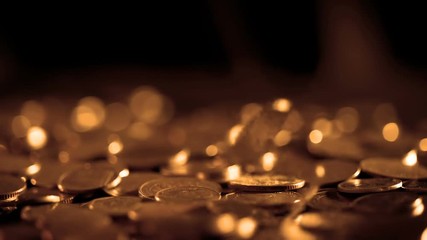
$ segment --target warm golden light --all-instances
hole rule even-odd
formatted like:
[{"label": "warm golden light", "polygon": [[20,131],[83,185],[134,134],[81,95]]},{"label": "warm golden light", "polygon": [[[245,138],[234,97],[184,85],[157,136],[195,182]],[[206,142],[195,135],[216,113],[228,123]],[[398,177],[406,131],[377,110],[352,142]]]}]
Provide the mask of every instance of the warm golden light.
[{"label": "warm golden light", "polygon": [[403,165],[408,166],[415,166],[413,165],[417,164],[417,155],[416,150],[412,150],[408,152],[405,156],[402,161]]},{"label": "warm golden light", "polygon": [[236,226],[236,217],[233,215],[229,213],[225,213],[220,215],[216,218],[216,219],[215,223],[216,227],[221,234],[226,234],[230,233],[234,231]]},{"label": "warm golden light", "polygon": [[58,155],[58,158],[60,162],[65,163],[69,162],[70,160],[70,154],[68,152],[64,151],[60,151]]},{"label": "warm golden light", "polygon": [[413,209],[412,214],[413,217],[416,217],[422,215],[424,213],[425,207],[422,201],[422,198],[417,198],[412,205]]},{"label": "warm golden light", "polygon": [[227,167],[225,175],[226,180],[231,181],[229,180],[234,180],[240,177],[242,172],[241,167],[241,166],[236,164],[234,165]]},{"label": "warm golden light", "polygon": [[73,128],[77,131],[82,132],[86,132],[97,128],[101,126],[105,119],[105,110],[103,102],[99,99],[94,97],[85,97],[79,101],[78,106],[74,110],[71,117],[71,121]]},{"label": "warm golden light", "polygon": [[190,156],[190,151],[187,149],[183,149],[177,153],[169,159],[169,164],[174,167],[182,166],[186,164],[187,163]]},{"label": "warm golden light", "polygon": [[34,126],[39,126],[43,124],[46,117],[46,112],[44,106],[40,103],[36,101],[32,100],[28,101],[26,101],[23,105],[21,109],[21,114],[27,118],[31,123]]},{"label": "warm golden light", "polygon": [[326,170],[324,166],[320,164],[318,164],[315,169],[316,176],[319,178],[323,178],[325,176],[326,172]]},{"label": "warm golden light", "polygon": [[285,121],[283,125],[283,129],[286,129],[292,132],[297,132],[302,129],[302,128],[304,125],[304,119],[303,117],[297,110],[293,109],[293,110],[289,112]]},{"label": "warm golden light", "polygon": [[164,110],[165,105],[164,98],[157,90],[151,87],[140,87],[134,91],[130,98],[129,106],[132,113],[140,120],[146,123],[153,124],[160,119]]},{"label": "warm golden light", "polygon": [[242,107],[241,114],[241,123],[243,124],[247,124],[257,116],[260,114],[263,109],[263,108],[260,104],[254,103],[249,103]]},{"label": "warm golden light", "polygon": [[129,125],[132,117],[130,111],[126,105],[121,103],[112,103],[106,107],[106,112],[105,127],[109,130],[116,132],[126,129]]},{"label": "warm golden light", "polygon": [[272,106],[274,110],[281,112],[287,112],[291,109],[292,105],[292,102],[289,100],[285,98],[279,98],[274,101]]},{"label": "warm golden light", "polygon": [[48,139],[47,140],[47,135],[46,131],[43,128],[36,126],[29,128],[27,132],[27,136],[26,139],[29,146],[33,149],[39,149],[43,148],[46,144]]},{"label": "warm golden light", "polygon": [[345,107],[340,109],[339,109],[336,115],[337,128],[341,131],[347,133],[351,133],[355,131],[358,126],[359,122],[359,114],[357,110],[351,107]]},{"label": "warm golden light", "polygon": [[312,130],[313,129],[319,130],[322,134],[323,136],[327,136],[331,135],[333,126],[332,122],[325,118],[320,118],[316,120],[315,120],[312,126]]},{"label": "warm golden light", "polygon": [[123,149],[123,143],[119,140],[121,139],[116,139],[112,141],[108,146],[108,151],[109,153],[114,155],[120,153]]},{"label": "warm golden light", "polygon": [[231,145],[235,145],[241,133],[244,128],[244,125],[240,124],[238,124],[234,126],[229,130],[228,136],[228,140],[230,144]]},{"label": "warm golden light", "polygon": [[279,147],[287,145],[291,140],[292,138],[292,133],[290,131],[284,130],[280,130],[275,136],[273,142],[274,140],[274,144]]},{"label": "warm golden light", "polygon": [[239,237],[245,239],[251,238],[254,234],[256,230],[257,226],[257,224],[256,220],[250,217],[246,217],[241,219],[240,219],[237,224],[236,232]]},{"label": "warm golden light", "polygon": [[385,140],[389,142],[394,142],[398,139],[399,135],[399,128],[397,124],[393,122],[389,123],[387,123],[383,128],[382,133]]},{"label": "warm golden light", "polygon": [[19,115],[20,116],[16,116],[13,118],[11,126],[13,134],[16,136],[14,137],[20,138],[25,137],[27,134],[28,129],[31,127],[31,123],[30,122],[25,116]]},{"label": "warm golden light", "polygon": [[423,232],[421,236],[420,240],[427,240],[427,227]]},{"label": "warm golden light", "polygon": [[271,152],[266,152],[268,153],[263,154],[261,158],[261,161],[262,167],[265,171],[269,171],[273,170],[273,169],[276,164],[277,160],[277,156],[276,154]]},{"label": "warm golden light", "polygon": [[128,169],[123,169],[123,170],[119,172],[119,176],[122,178],[129,176],[130,172]]},{"label": "warm golden light", "polygon": [[320,143],[323,139],[323,135],[321,131],[317,130],[312,130],[309,135],[309,139],[312,143],[316,144]]},{"label": "warm golden light", "polygon": [[129,137],[130,137],[137,140],[145,140],[151,137],[153,132],[152,131],[152,130],[148,125],[143,122],[134,122],[136,123],[131,124],[127,132]]},{"label": "warm golden light", "polygon": [[206,154],[207,155],[212,157],[217,155],[218,153],[218,147],[215,145],[211,145],[207,146],[205,150]]},{"label": "warm golden light", "polygon": [[419,149],[424,152],[427,151],[427,138],[424,138],[420,140],[419,145]]}]

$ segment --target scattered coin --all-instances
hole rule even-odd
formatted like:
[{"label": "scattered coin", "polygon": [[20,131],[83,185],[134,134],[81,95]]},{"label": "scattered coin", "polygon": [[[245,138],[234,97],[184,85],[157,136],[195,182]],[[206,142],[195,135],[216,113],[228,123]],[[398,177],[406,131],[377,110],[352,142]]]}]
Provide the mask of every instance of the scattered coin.
[{"label": "scattered coin", "polygon": [[321,185],[332,184],[347,180],[358,176],[361,171],[359,165],[353,162],[338,160],[325,160],[320,162],[316,166],[315,170],[317,177],[317,182]]},{"label": "scattered coin", "polygon": [[185,187],[176,187],[164,189],[156,193],[155,198],[157,201],[170,202],[175,202],[184,203],[189,202],[208,201],[212,201],[221,199],[221,194],[214,190],[208,188],[202,187]]},{"label": "scattered coin", "polygon": [[235,201],[240,203],[252,205],[260,207],[279,207],[277,206],[283,207],[290,208],[296,204],[302,204],[304,201],[304,196],[296,192],[289,191],[287,192],[263,193],[231,193],[226,195],[225,198],[228,200]]},{"label": "scattered coin", "polygon": [[229,184],[230,188],[243,191],[269,192],[274,191],[292,190],[301,188],[305,185],[305,180],[294,177],[282,175],[246,175],[234,180],[230,181]]},{"label": "scattered coin", "polygon": [[420,179],[427,178],[427,168],[419,164],[416,164],[412,166],[407,166],[403,164],[401,159],[383,158],[371,158],[361,161],[361,167],[363,171],[371,174],[381,176],[393,178],[404,179]]},{"label": "scattered coin", "polygon": [[391,214],[411,214],[413,211],[415,209],[422,204],[422,200],[417,194],[408,192],[389,192],[385,193],[381,193],[371,194],[364,196],[360,197],[354,201],[353,206],[354,209],[361,212],[366,213]]},{"label": "scattered coin", "polygon": [[48,161],[42,161],[40,171],[31,177],[30,181],[33,185],[41,187],[50,188],[56,188],[57,186],[58,181],[62,175],[66,172],[79,167],[79,165],[78,164],[68,163],[64,164],[57,161],[50,160]]},{"label": "scattered coin", "polygon": [[4,202],[16,200],[19,195],[23,193],[26,189],[26,183],[25,178],[21,178],[13,176],[6,174],[0,174],[0,202],[4,201]]},{"label": "scattered coin", "polygon": [[145,202],[140,205],[138,209],[130,211],[128,214],[129,218],[134,221],[149,221],[153,219],[162,219],[184,214],[192,211],[201,207],[203,207],[206,205],[204,203],[196,202],[183,204],[183,203],[154,202]]},{"label": "scattered coin", "polygon": [[87,207],[92,210],[102,212],[107,214],[113,217],[126,217],[130,211],[138,209],[141,205],[141,200],[139,197],[123,196],[117,197],[107,197],[99,198],[95,199],[88,203]]},{"label": "scattered coin", "polygon": [[408,181],[404,181],[403,184],[402,188],[406,190],[416,192],[423,193],[427,192],[427,181],[425,180],[406,180]]},{"label": "scattered coin", "polygon": [[12,174],[20,176],[30,176],[36,174],[40,169],[40,165],[39,163],[34,161],[27,156],[21,155],[15,155],[3,153],[1,153],[0,156],[0,173],[5,173]]},{"label": "scattered coin", "polygon": [[351,201],[342,196],[338,193],[336,189],[325,189],[321,190],[315,195],[313,197],[307,204],[312,208],[318,210],[330,211],[333,210],[341,210],[349,208],[351,205]]},{"label": "scattered coin", "polygon": [[369,193],[378,192],[391,191],[400,188],[402,185],[402,181],[398,179],[384,178],[372,178],[370,179],[351,179],[341,183],[338,185],[338,189],[340,192],[351,193]]},{"label": "scattered coin", "polygon": [[36,188],[31,188],[26,191],[18,197],[18,204],[21,205],[33,205],[45,203],[71,203],[74,197],[73,195],[63,193],[53,189],[40,188],[34,187]]},{"label": "scattered coin", "polygon": [[70,204],[54,203],[56,204],[49,204],[33,206],[26,206],[22,208],[21,215],[20,215],[22,220],[30,222],[34,222],[45,215],[49,212],[55,209],[60,208],[71,208],[69,207],[79,208],[79,206]]},{"label": "scattered coin", "polygon": [[141,185],[151,180],[153,180],[162,177],[160,174],[152,172],[131,172],[128,177],[123,177],[122,180],[119,185],[113,188],[105,188],[104,191],[113,196],[121,196],[125,195],[134,196],[138,196],[138,190]]}]

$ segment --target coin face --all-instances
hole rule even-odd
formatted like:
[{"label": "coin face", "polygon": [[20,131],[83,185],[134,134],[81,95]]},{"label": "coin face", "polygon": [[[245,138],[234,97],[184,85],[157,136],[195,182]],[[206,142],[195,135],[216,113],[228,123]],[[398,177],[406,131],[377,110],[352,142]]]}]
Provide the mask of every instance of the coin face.
[{"label": "coin face", "polygon": [[235,190],[264,192],[284,190],[290,190],[302,188],[305,184],[305,180],[294,177],[282,175],[256,175],[252,176],[250,175],[246,175],[234,180],[230,181],[229,184],[230,188],[237,189]]},{"label": "coin face", "polygon": [[141,185],[151,180],[153,180],[162,177],[161,175],[153,172],[131,172],[129,176],[122,178],[122,180],[119,185],[113,188],[105,188],[104,191],[113,196],[121,196],[125,195],[132,196],[137,196],[138,194],[138,190]]},{"label": "coin face", "polygon": [[302,194],[295,192],[290,191],[288,192],[262,193],[231,193],[226,195],[225,198],[228,200],[239,202],[241,203],[253,205],[261,207],[266,207],[287,206],[291,206],[295,204],[302,203],[304,199]]},{"label": "coin face", "polygon": [[309,206],[314,209],[319,210],[326,210],[324,211],[333,210],[341,210],[349,208],[351,205],[351,201],[347,199],[340,195],[339,194],[336,189],[323,189],[325,190],[321,190],[315,195],[313,197],[308,203],[308,207]]},{"label": "coin face", "polygon": [[170,202],[175,202],[184,203],[189,202],[210,201],[219,200],[221,196],[220,193],[211,189],[203,187],[189,187],[186,186],[182,187],[178,187],[168,188],[160,191],[156,193],[155,198],[157,201]]},{"label": "coin face", "polygon": [[168,188],[179,187],[203,187],[208,188],[217,192],[220,193],[222,189],[220,185],[214,182],[207,181],[194,178],[178,177],[170,177],[166,178],[161,178],[149,181],[142,185],[139,189],[139,196],[145,198],[154,199],[155,195],[160,191]]},{"label": "coin face", "polygon": [[384,178],[372,178],[370,179],[351,179],[341,183],[338,185],[338,189],[340,192],[351,193],[362,193],[381,192],[394,190],[400,188],[402,185],[402,181],[398,179]]},{"label": "coin face", "polygon": [[57,186],[58,180],[60,179],[61,175],[70,170],[78,168],[78,164],[71,164],[67,163],[67,164],[60,163],[56,161],[44,161],[42,162],[41,163],[41,168],[39,172],[32,176],[31,177],[30,181],[33,185],[41,187],[50,188],[56,188]]},{"label": "coin face", "polygon": [[[342,161],[338,160],[326,160],[319,163],[316,167],[317,179],[320,185],[331,184],[340,182],[349,179],[356,177],[360,174],[361,171],[359,165],[353,162]],[[320,175],[317,171],[322,171],[323,169],[323,174]]]},{"label": "coin face", "polygon": [[422,204],[422,200],[417,194],[408,192],[389,192],[385,193],[379,193],[366,195],[359,198],[355,200],[353,204],[353,208],[358,211],[366,213],[394,214],[410,214],[417,207]]},{"label": "coin face", "polygon": [[141,199],[137,197],[125,196],[120,196],[118,197],[110,197],[98,198],[88,203],[87,207],[92,210],[102,212],[115,217],[121,217],[126,216],[130,211],[135,210],[139,208],[141,204]]},{"label": "coin face", "polygon": [[30,176],[36,174],[40,169],[40,164],[37,162],[32,161],[28,156],[20,155],[14,155],[2,153],[0,155],[0,173],[6,173],[18,175],[23,176]]},{"label": "coin face", "polygon": [[204,203],[196,202],[188,203],[164,202],[143,202],[138,209],[130,211],[128,215],[129,218],[134,221],[147,221],[151,219],[160,219],[172,217],[184,214],[204,206]]},{"label": "coin face", "polygon": [[120,183],[121,179],[117,173],[112,170],[104,169],[88,168],[80,168],[64,173],[60,178],[57,186],[62,192],[73,193],[83,193],[93,191],[104,188],[110,186],[116,186]]},{"label": "coin face", "polygon": [[12,201],[16,200],[19,195],[23,193],[26,189],[26,185],[25,180],[26,179],[13,176],[6,174],[0,174],[0,201]]},{"label": "coin face", "polygon": [[402,188],[408,191],[419,192],[419,193],[423,193],[427,192],[427,181],[425,180],[406,180],[408,181],[404,181],[403,184]]},{"label": "coin face", "polygon": [[378,158],[370,158],[362,161],[361,163],[361,167],[363,171],[371,174],[393,178],[404,179],[420,179],[427,178],[427,168],[426,168],[419,164],[412,166],[408,166],[404,165],[400,159]]}]

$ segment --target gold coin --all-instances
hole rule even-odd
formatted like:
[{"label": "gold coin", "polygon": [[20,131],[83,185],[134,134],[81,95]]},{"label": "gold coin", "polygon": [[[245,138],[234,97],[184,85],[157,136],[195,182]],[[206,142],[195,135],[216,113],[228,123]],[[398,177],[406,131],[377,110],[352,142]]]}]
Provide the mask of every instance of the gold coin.
[{"label": "gold coin", "polygon": [[407,166],[403,164],[401,159],[377,158],[370,158],[362,161],[361,164],[362,171],[375,175],[401,179],[420,179],[427,178],[427,168],[426,168],[419,164],[412,166]]},{"label": "gold coin", "polygon": [[95,199],[88,203],[87,207],[92,210],[102,212],[107,214],[113,217],[122,217],[127,216],[130,211],[135,210],[139,208],[141,204],[141,200],[139,197],[123,196],[117,197],[107,197],[99,198]]},{"label": "gold coin", "polygon": [[6,174],[0,174],[0,202],[5,202],[12,201],[16,200],[19,195],[23,193],[26,189],[26,183],[25,178],[21,178],[13,176]]},{"label": "gold coin", "polygon": [[342,161],[338,160],[326,160],[319,162],[316,166],[315,170],[319,184],[323,185],[336,183],[352,178],[357,177],[361,171],[359,165],[353,162]]},{"label": "gold coin", "polygon": [[417,194],[408,192],[389,192],[385,193],[381,193],[371,194],[357,198],[353,204],[353,209],[365,213],[392,214],[412,214],[413,210],[422,204],[422,200]]},{"label": "gold coin", "polygon": [[391,191],[402,187],[402,181],[398,179],[384,178],[371,178],[369,179],[351,179],[341,183],[338,186],[338,191],[346,193],[369,193],[378,192]]},{"label": "gold coin", "polygon": [[32,160],[27,156],[21,155],[13,155],[4,153],[0,153],[0,173],[7,173],[22,176],[30,176],[36,174],[40,169],[40,165],[39,163]]},{"label": "gold coin", "polygon": [[291,207],[295,204],[299,204],[303,203],[304,199],[303,195],[296,192],[289,191],[285,192],[265,193],[231,193],[226,195],[225,198],[228,200],[234,201],[245,204],[253,205],[261,207],[276,207],[280,206],[285,207]]},{"label": "gold coin", "polygon": [[71,203],[74,197],[73,195],[62,193],[57,190],[51,189],[33,187],[29,189],[20,195],[18,197],[18,204],[21,205],[28,205],[46,203]]},{"label": "gold coin", "polygon": [[55,161],[49,160],[51,161],[42,161],[41,164],[41,168],[39,172],[32,176],[30,180],[31,184],[36,186],[48,188],[56,188],[57,186],[58,180],[60,179],[61,175],[70,170],[73,169],[80,167],[78,164],[74,164],[68,163],[66,164]]},{"label": "gold coin", "polygon": [[282,175],[246,175],[234,180],[230,181],[229,184],[230,188],[237,189],[235,190],[264,192],[290,190],[298,189],[303,187],[305,183],[305,180],[290,176]]},{"label": "gold coin", "polygon": [[408,181],[404,181],[403,184],[402,188],[406,190],[416,192],[423,193],[427,192],[427,181],[425,180],[406,180]]},{"label": "gold coin", "polygon": [[351,204],[351,201],[347,199],[340,195],[339,194],[336,189],[325,189],[320,191],[315,195],[313,197],[307,204],[310,207],[317,210],[341,210],[345,209],[350,208]]},{"label": "gold coin", "polygon": [[138,209],[130,211],[128,215],[129,218],[134,221],[146,221],[148,222],[153,219],[159,219],[168,218],[185,214],[189,212],[199,208],[204,207],[205,203],[195,202],[191,203],[187,203],[155,202],[143,202]]},{"label": "gold coin", "polygon": [[21,219],[25,221],[33,222],[40,218],[44,216],[49,212],[55,209],[60,208],[68,208],[70,207],[79,208],[79,206],[70,204],[56,203],[52,204],[38,205],[30,206],[26,206],[22,209],[21,214]]},{"label": "gold coin", "polygon": [[164,189],[156,193],[155,198],[157,201],[170,202],[186,203],[191,202],[206,201],[210,201],[219,200],[221,196],[220,193],[211,189],[203,187],[191,187],[185,186],[183,187],[176,187]]},{"label": "gold coin", "polygon": [[155,195],[160,191],[168,188],[179,187],[203,187],[208,188],[217,192],[220,193],[222,189],[220,185],[214,182],[204,180],[200,180],[195,178],[179,177],[168,177],[166,178],[161,178],[149,181],[142,185],[139,189],[139,196],[145,198],[154,199]]},{"label": "gold coin", "polygon": [[109,194],[113,196],[121,196],[125,195],[136,196],[138,195],[138,190],[141,185],[151,180],[152,180],[163,177],[161,175],[153,172],[131,172],[128,177],[123,177],[122,180],[119,185],[113,188],[105,188],[104,191]]}]

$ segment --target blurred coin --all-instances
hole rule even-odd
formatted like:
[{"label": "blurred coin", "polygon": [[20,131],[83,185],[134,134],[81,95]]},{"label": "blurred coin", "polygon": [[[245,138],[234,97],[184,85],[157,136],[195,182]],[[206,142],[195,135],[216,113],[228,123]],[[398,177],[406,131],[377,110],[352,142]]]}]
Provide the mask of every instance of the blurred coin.
[{"label": "blurred coin", "polygon": [[153,172],[131,172],[128,177],[123,177],[122,180],[119,185],[114,188],[105,188],[104,191],[113,196],[121,196],[125,195],[136,196],[138,195],[138,190],[141,185],[151,180],[153,180],[162,177],[161,175]]},{"label": "blurred coin", "polygon": [[18,196],[18,204],[21,205],[32,205],[46,203],[71,203],[74,197],[73,195],[62,193],[57,190],[43,188],[39,188],[35,187],[29,189],[22,194]]},{"label": "blurred coin", "polygon": [[160,219],[172,217],[185,214],[189,212],[204,206],[204,203],[195,203],[185,204],[181,203],[149,202],[145,202],[140,205],[138,209],[130,211],[128,215],[129,218],[134,221],[148,221],[152,219]]},{"label": "blurred coin", "polygon": [[357,139],[348,137],[342,137],[338,138],[323,138],[321,142],[316,144],[308,142],[307,146],[310,153],[314,155],[331,158],[340,158],[353,160],[358,161],[363,158],[365,154],[364,150],[357,141]]},{"label": "blurred coin", "polygon": [[124,152],[118,155],[118,158],[126,163],[127,166],[132,170],[150,170],[159,167],[168,163],[169,159],[176,151],[171,149],[163,148],[161,149],[146,149],[140,150],[140,149],[136,151]]},{"label": "blurred coin", "polygon": [[403,184],[402,188],[406,190],[416,192],[423,193],[427,192],[427,181],[423,180],[406,180],[408,181],[404,181]]},{"label": "blurred coin", "polygon": [[315,195],[313,197],[308,203],[308,207],[309,206],[314,209],[319,210],[326,210],[324,211],[333,210],[341,210],[349,208],[351,205],[351,201],[350,201],[339,194],[336,189],[324,189],[322,190],[321,190]]},{"label": "blurred coin", "polygon": [[115,172],[111,170],[106,169],[86,168],[79,168],[67,172],[63,174],[60,178],[57,186],[62,192],[73,193],[85,193],[93,191],[104,188],[113,187],[117,186],[121,180],[120,176]]},{"label": "blurred coin", "polygon": [[21,240],[36,239],[40,239],[40,230],[35,227],[34,225],[25,223],[26,222],[19,222],[15,223],[3,224],[0,229],[0,239],[5,240],[13,239],[14,240]]},{"label": "blurred coin", "polygon": [[427,178],[427,168],[426,168],[419,164],[416,164],[412,166],[408,166],[404,165],[401,159],[383,158],[370,158],[362,161],[361,164],[362,171],[372,174],[382,176],[393,178],[404,179],[418,179]]},{"label": "blurred coin", "polygon": [[88,203],[87,207],[92,210],[99,211],[107,214],[113,217],[127,217],[129,211],[138,209],[141,205],[141,200],[139,197],[123,196],[118,197],[107,197],[99,198],[95,199]]},{"label": "blurred coin", "polygon": [[35,221],[49,212],[55,209],[60,208],[69,208],[71,207],[78,208],[80,207],[76,205],[57,203],[53,204],[51,204],[32,206],[26,206],[22,209],[21,214],[21,219],[25,221],[33,222]]},{"label": "blurred coin", "polygon": [[338,185],[338,189],[340,192],[351,193],[367,193],[378,192],[391,191],[400,188],[402,185],[402,181],[398,179],[384,178],[371,178],[369,179],[351,179],[341,183]]},{"label": "blurred coin", "polygon": [[186,186],[182,187],[175,187],[164,189],[156,193],[155,198],[157,201],[170,202],[186,203],[190,202],[209,201],[219,200],[221,196],[219,192],[208,188],[202,187],[191,187]]},{"label": "blurred coin", "polygon": [[404,192],[389,192],[387,193],[381,193],[371,194],[357,198],[353,204],[353,208],[357,211],[365,213],[391,214],[411,214],[413,210],[417,207],[422,204],[422,199],[418,195],[414,193]]},{"label": "blurred coin", "polygon": [[160,191],[168,188],[179,187],[203,187],[208,188],[217,192],[220,193],[222,189],[220,185],[214,182],[192,178],[182,177],[168,177],[166,178],[161,178],[149,181],[142,185],[139,189],[139,196],[145,198],[154,199],[156,193]]},{"label": "blurred coin", "polygon": [[47,161],[42,161],[41,164],[41,168],[39,172],[32,176],[31,177],[30,181],[33,185],[41,187],[50,188],[56,188],[57,186],[58,181],[62,174],[73,169],[75,169],[79,167],[79,165],[70,163],[66,163],[66,164],[51,160]]},{"label": "blurred coin", "polygon": [[318,183],[321,185],[332,184],[336,183],[352,178],[357,177],[360,173],[360,169],[359,165],[353,162],[349,162],[337,160],[326,160],[319,162],[316,166],[315,171],[317,178]]},{"label": "blurred coin", "polygon": [[226,170],[229,165],[228,165],[223,162],[212,160],[213,161],[207,161],[189,162],[184,165],[176,166],[171,166],[165,167],[161,169],[161,173],[166,176],[180,176],[195,177],[215,181],[224,181],[226,173]]},{"label": "blurred coin", "polygon": [[304,196],[296,192],[289,191],[289,192],[262,193],[232,193],[225,195],[225,199],[241,203],[246,204],[252,205],[260,207],[278,207],[278,206],[282,207],[291,208],[295,204],[302,204],[304,200]]},{"label": "blurred coin", "polygon": [[249,191],[266,192],[275,191],[292,190],[302,188],[306,182],[302,179],[296,178],[296,177],[281,175],[246,175],[238,178],[238,179],[230,181],[229,184],[230,188],[237,189],[235,190]]},{"label": "blurred coin", "polygon": [[231,213],[239,217],[245,217],[250,215],[254,212],[254,208],[250,205],[235,201],[230,201],[223,198],[219,201],[212,201],[207,203],[206,206],[209,211],[215,214],[218,214]]},{"label": "blurred coin", "polygon": [[0,156],[0,173],[6,173],[13,174],[21,176],[30,176],[36,174],[40,169],[40,164],[31,160],[28,156],[20,155],[15,155],[3,153],[1,153]]},{"label": "blurred coin", "polygon": [[21,178],[13,176],[6,174],[0,174],[0,202],[15,201],[20,194],[22,194],[26,189],[26,183],[25,178],[21,177]]}]

